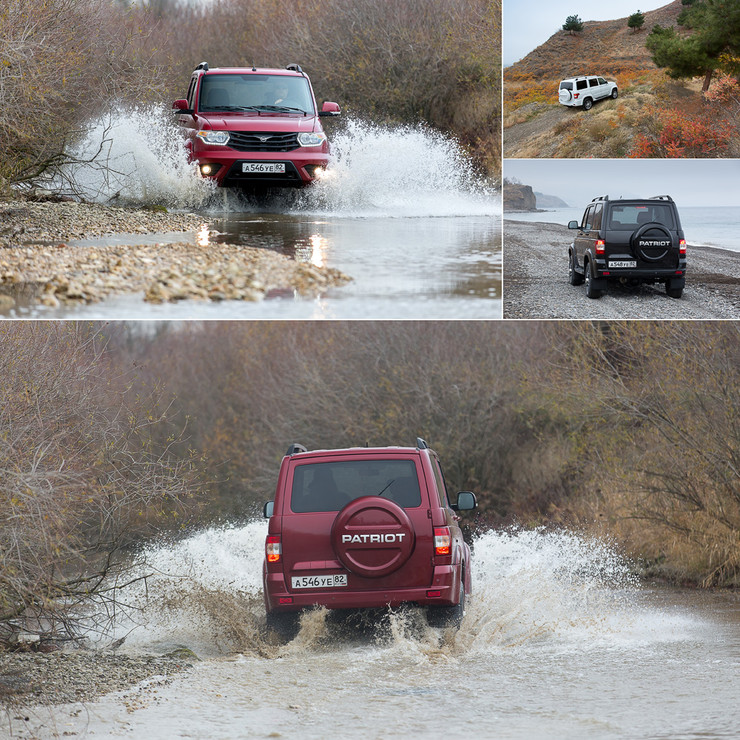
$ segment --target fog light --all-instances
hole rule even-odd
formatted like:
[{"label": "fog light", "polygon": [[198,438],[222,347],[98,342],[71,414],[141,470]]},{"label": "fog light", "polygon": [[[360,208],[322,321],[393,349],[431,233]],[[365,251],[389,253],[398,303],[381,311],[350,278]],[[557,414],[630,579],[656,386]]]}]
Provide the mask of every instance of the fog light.
[{"label": "fog light", "polygon": [[206,176],[211,176],[216,174],[222,165],[210,163],[207,163],[200,165],[200,169],[201,175]]}]

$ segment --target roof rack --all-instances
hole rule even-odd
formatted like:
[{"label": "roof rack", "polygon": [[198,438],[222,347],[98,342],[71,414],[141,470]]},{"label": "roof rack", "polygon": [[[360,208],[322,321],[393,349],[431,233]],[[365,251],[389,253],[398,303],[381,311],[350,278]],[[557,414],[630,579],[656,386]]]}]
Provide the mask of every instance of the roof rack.
[{"label": "roof rack", "polygon": [[307,448],[300,444],[294,443],[289,446],[285,456],[291,456],[296,453],[307,452]]},{"label": "roof rack", "polygon": [[298,64],[293,63],[291,64],[286,65],[286,69],[289,70],[297,72],[303,74],[303,70],[302,69]]},{"label": "roof rack", "polygon": [[429,449],[428,445],[424,439],[420,437],[416,437],[416,445],[417,449]]},{"label": "roof rack", "polygon": [[599,196],[591,200],[593,201],[590,202],[604,201],[608,201],[609,199],[608,195],[603,195],[605,196]]},{"label": "roof rack", "polygon": [[207,71],[209,70],[209,66],[207,62],[204,61],[202,62],[196,66],[195,71],[200,70]]},{"label": "roof rack", "polygon": [[668,195],[655,195],[657,196],[652,196],[647,199],[667,200],[668,201],[673,202],[672,196]]}]

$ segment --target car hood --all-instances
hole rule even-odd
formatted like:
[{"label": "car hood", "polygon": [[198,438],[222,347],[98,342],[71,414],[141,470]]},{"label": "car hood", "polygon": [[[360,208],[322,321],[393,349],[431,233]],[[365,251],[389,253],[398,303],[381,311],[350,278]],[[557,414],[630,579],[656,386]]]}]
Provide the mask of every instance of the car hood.
[{"label": "car hood", "polygon": [[310,115],[305,116],[292,114],[232,115],[204,115],[200,114],[199,119],[202,128],[224,131],[254,131],[277,132],[311,132],[317,129],[317,117]]}]

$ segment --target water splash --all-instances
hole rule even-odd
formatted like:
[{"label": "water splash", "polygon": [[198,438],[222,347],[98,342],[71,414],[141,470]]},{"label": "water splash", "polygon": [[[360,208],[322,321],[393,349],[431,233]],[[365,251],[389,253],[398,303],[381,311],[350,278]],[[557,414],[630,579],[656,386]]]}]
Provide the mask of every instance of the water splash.
[{"label": "water splash", "polygon": [[[555,532],[514,530],[505,532],[487,531],[477,538],[474,547],[473,591],[460,632],[429,629],[420,610],[389,614],[371,642],[418,660],[438,660],[466,654],[482,654],[523,647],[565,652],[601,648],[618,648],[686,639],[691,630],[691,621],[680,615],[670,615],[643,603],[641,589],[628,561],[611,544],[565,531]],[[238,651],[260,656],[340,649],[344,641],[358,637],[334,627],[324,608],[306,614],[300,636],[282,649],[265,634],[261,576],[266,521],[255,521],[242,526],[208,529],[176,544],[149,548],[144,554],[145,572],[155,574],[132,587],[124,600],[140,610],[118,624],[115,636],[127,635],[127,645],[142,648],[183,644],[203,655]]]},{"label": "water splash", "polygon": [[181,131],[168,114],[158,107],[148,106],[129,110],[120,109],[99,118],[91,123],[82,141],[68,152],[78,162],[65,167],[53,185],[59,189],[68,190],[89,201],[164,205],[173,208],[186,209],[202,207],[214,196],[214,185],[199,176],[195,164],[188,162]]},{"label": "water splash", "polygon": [[188,162],[181,131],[169,112],[153,106],[117,111],[92,122],[83,140],[70,153],[79,163],[65,167],[54,187],[73,191],[87,201],[158,204],[177,209],[200,209],[212,212],[286,211],[349,217],[498,216],[501,212],[499,192],[475,173],[472,162],[454,138],[422,127],[382,126],[351,120],[332,136],[332,162],[325,179],[301,191],[287,189],[256,199],[231,189],[219,189],[198,175],[196,165]]}]

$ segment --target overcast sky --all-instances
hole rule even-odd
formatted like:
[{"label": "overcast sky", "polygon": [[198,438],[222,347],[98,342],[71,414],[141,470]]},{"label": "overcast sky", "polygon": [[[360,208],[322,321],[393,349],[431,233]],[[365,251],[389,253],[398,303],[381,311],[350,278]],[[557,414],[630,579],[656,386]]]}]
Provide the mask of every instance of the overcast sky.
[{"label": "overcast sky", "polygon": [[626,17],[639,10],[643,12],[656,9],[669,4],[669,0],[601,0],[597,3],[573,0],[503,0],[503,62],[505,66],[512,64],[543,43],[564,24],[567,17],[571,15],[578,15],[582,21],[597,20],[613,20]]},{"label": "overcast sky", "polygon": [[666,194],[671,195],[679,207],[739,206],[740,160],[722,159],[689,160],[673,159],[614,159],[610,160],[546,159],[535,160],[507,159],[504,163],[504,177],[515,178],[535,191],[560,197],[573,207],[582,207],[595,197],[608,194],[611,198],[626,197],[647,197]]}]

